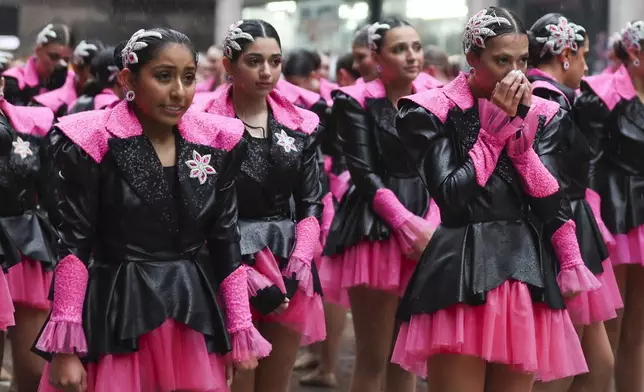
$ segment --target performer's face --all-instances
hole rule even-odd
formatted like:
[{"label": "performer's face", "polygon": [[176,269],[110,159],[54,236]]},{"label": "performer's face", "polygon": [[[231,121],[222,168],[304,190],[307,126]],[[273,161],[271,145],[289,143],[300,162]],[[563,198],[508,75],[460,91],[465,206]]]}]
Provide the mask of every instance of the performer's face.
[{"label": "performer's face", "polygon": [[380,76],[385,81],[413,81],[418,75],[422,69],[424,60],[423,49],[419,35],[413,27],[409,26],[402,26],[393,28],[387,31],[383,39],[381,48],[378,54],[374,52],[375,60],[381,67]]},{"label": "performer's face", "polygon": [[527,34],[513,33],[509,33],[485,40],[485,48],[479,52],[470,52],[467,56],[468,62],[474,70],[474,79],[479,88],[489,93],[493,91],[496,84],[502,80],[510,71],[519,70],[526,74],[529,54],[529,43]]},{"label": "performer's face", "polygon": [[54,71],[57,66],[66,68],[70,61],[73,50],[71,47],[56,43],[52,43],[39,46],[35,49],[35,53],[37,60],[37,67],[40,78],[48,78]]},{"label": "performer's face", "polygon": [[368,47],[362,46],[356,46],[354,45],[352,49],[353,61],[353,68],[357,70],[360,74],[363,79],[367,82],[374,80],[378,76],[377,65],[374,60],[371,51]]},{"label": "performer's face", "polygon": [[127,69],[122,72],[122,78],[128,89],[135,92],[134,105],[149,119],[157,123],[169,126],[176,126],[191,104],[195,93],[196,85],[195,78],[197,67],[192,53],[186,46],[179,44],[169,44],[162,48],[156,57],[141,67],[139,74],[135,75]]},{"label": "performer's face", "polygon": [[234,89],[243,91],[246,96],[252,96],[265,97],[271,93],[280,77],[282,70],[282,54],[280,46],[274,38],[256,38],[253,42],[246,47],[244,51],[235,62],[225,61],[224,64],[228,74],[232,76]]}]

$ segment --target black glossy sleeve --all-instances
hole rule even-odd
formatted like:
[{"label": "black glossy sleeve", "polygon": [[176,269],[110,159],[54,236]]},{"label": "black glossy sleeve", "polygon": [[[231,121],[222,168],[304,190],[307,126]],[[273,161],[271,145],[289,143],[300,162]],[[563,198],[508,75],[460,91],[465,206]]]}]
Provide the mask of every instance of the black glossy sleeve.
[{"label": "black glossy sleeve", "polygon": [[317,134],[320,130],[319,128],[316,132],[308,137],[303,150],[301,168],[299,174],[299,178],[295,186],[293,194],[295,205],[297,222],[308,217],[314,217],[320,220],[322,209],[322,186],[320,182],[320,166],[318,160],[318,153]]},{"label": "black glossy sleeve", "polygon": [[403,99],[399,103],[399,111],[396,121],[396,127],[403,143],[412,160],[416,164],[432,198],[436,201],[442,212],[457,214],[471,202],[480,192],[473,163],[469,155],[461,153],[457,134],[448,131],[437,117],[422,107],[411,101]]},{"label": "black glossy sleeve", "polygon": [[241,252],[239,243],[241,236],[238,225],[238,210],[235,180],[240,169],[241,164],[246,157],[246,143],[243,138],[226,156],[216,190],[216,201],[215,210],[207,237],[208,248],[213,261],[215,279],[218,285],[241,265]]},{"label": "black glossy sleeve", "polygon": [[366,111],[356,100],[341,92],[336,95],[332,111],[332,120],[338,134],[338,141],[346,159],[346,163],[352,180],[359,192],[366,196],[369,200],[373,199],[378,189],[385,187],[383,181],[375,171],[376,164],[378,157],[372,128],[369,124]]}]

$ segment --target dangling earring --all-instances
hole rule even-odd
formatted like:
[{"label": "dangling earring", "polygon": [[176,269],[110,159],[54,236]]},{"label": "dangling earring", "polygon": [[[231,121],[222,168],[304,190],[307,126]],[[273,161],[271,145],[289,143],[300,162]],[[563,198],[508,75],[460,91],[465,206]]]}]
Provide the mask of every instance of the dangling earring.
[{"label": "dangling earring", "polygon": [[640,60],[636,58],[636,59],[633,60],[633,66],[638,67],[640,66]]},{"label": "dangling earring", "polygon": [[126,100],[130,102],[132,102],[135,98],[135,92],[131,90],[128,90],[126,94]]},{"label": "dangling earring", "polygon": [[377,71],[380,73],[382,71],[382,67],[379,65],[377,65]]},{"label": "dangling earring", "polygon": [[568,61],[564,61],[563,66],[564,70],[568,71],[567,70],[569,69],[569,65],[570,66]]}]

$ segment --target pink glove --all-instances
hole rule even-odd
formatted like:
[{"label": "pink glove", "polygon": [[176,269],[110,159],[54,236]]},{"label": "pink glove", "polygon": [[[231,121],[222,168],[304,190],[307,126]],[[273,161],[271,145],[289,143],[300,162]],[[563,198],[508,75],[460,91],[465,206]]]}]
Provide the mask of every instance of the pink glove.
[{"label": "pink glove", "polygon": [[289,278],[295,276],[299,286],[309,297],[314,295],[313,278],[311,272],[311,264],[315,256],[316,251],[319,247],[320,231],[319,221],[314,217],[307,217],[299,222],[296,227],[296,243],[288,264],[286,268],[283,272],[283,275]]},{"label": "pink glove", "polygon": [[70,254],[61,260],[55,270],[54,289],[54,296],[50,318],[42,332],[36,344],[36,348],[44,352],[72,354],[86,354],[88,349],[83,327],[83,306],[85,298],[88,279],[88,272],[84,263],[74,255]]},{"label": "pink glove", "polygon": [[247,277],[247,266],[242,265],[224,279],[220,286],[220,293],[226,309],[227,328],[231,337],[232,349],[232,358],[233,362],[241,362],[268,356],[272,348],[270,344],[261,336],[254,326],[250,310]]}]

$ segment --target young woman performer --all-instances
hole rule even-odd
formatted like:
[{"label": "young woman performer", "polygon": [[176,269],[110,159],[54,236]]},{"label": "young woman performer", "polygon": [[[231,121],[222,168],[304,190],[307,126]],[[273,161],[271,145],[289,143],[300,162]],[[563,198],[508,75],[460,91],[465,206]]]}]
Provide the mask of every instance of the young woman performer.
[{"label": "young woman performer", "polygon": [[91,62],[91,71],[92,77],[85,85],[83,89],[83,93],[70,107],[69,114],[90,110],[98,110],[103,109],[119,101],[124,98],[124,92],[118,81],[118,77],[119,69],[114,60],[114,47],[108,47],[100,52]]}]

